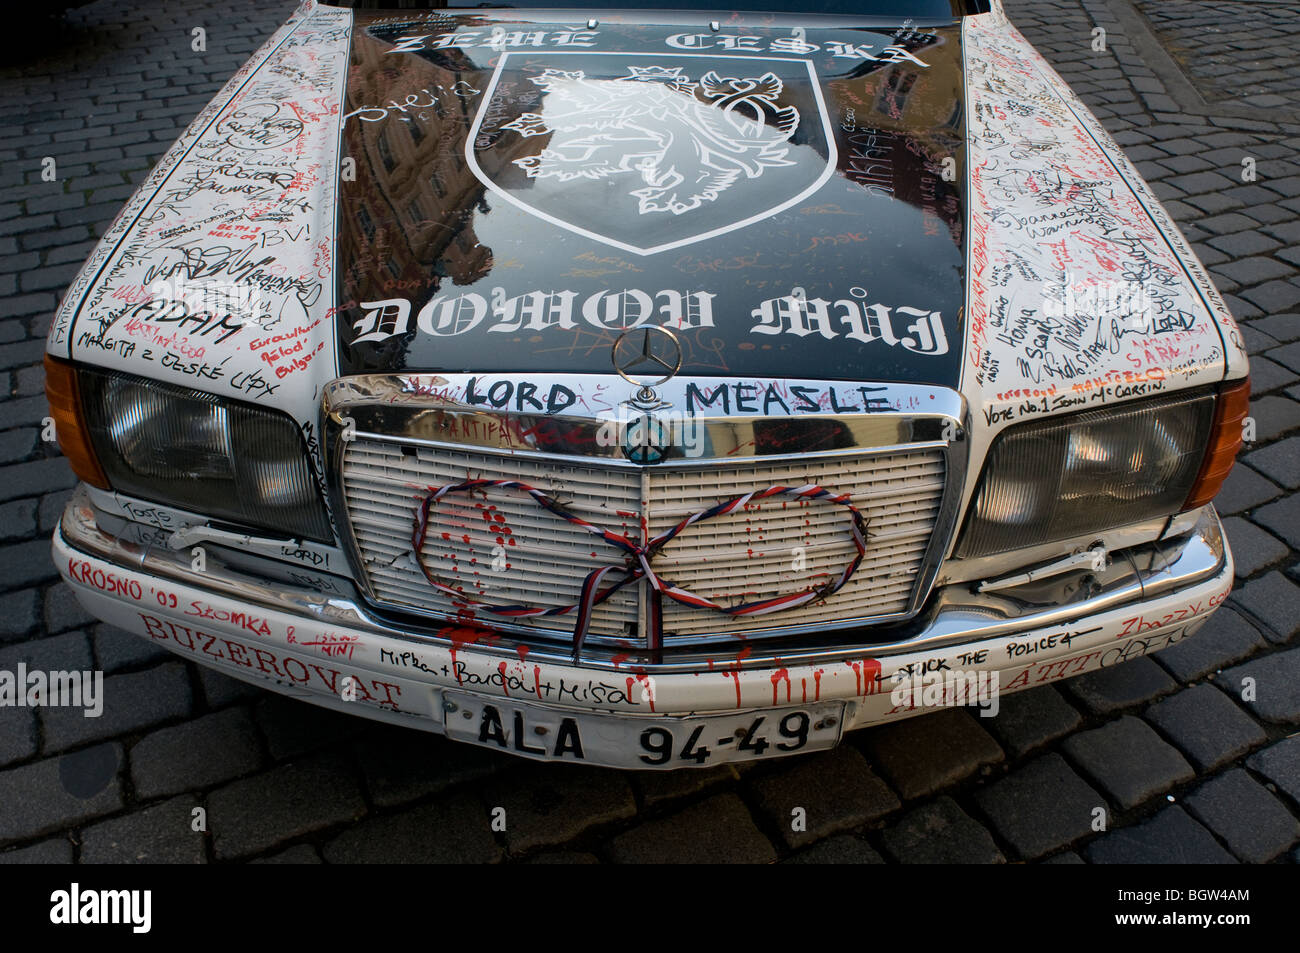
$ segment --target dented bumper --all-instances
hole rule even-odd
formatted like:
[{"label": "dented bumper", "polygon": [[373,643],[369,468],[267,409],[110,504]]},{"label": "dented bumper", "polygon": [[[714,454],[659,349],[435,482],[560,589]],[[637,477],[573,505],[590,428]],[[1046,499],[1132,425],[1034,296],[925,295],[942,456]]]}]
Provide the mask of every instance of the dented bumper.
[{"label": "dented bumper", "polygon": [[[1232,559],[1213,508],[1206,506],[1191,533],[1115,554],[1103,573],[1073,575],[982,596],[963,584],[937,590],[926,613],[891,642],[784,651],[782,655],[693,658],[630,668],[626,662],[575,664],[482,629],[448,628],[432,633],[408,633],[377,620],[357,599],[260,577],[214,549],[201,573],[191,567],[189,554],[133,543],[104,531],[84,493],[76,494],[52,540],[56,565],[88,612],[198,663],[314,704],[451,735],[447,713],[470,700],[562,714],[614,716],[647,724],[741,712],[775,713],[842,702],[833,739],[848,730],[924,712],[921,698],[897,700],[895,673],[955,672],[994,675],[1001,693],[1025,689],[1146,655],[1189,636],[1230,593],[1233,576]],[[625,758],[587,756],[588,763],[625,764]]]}]

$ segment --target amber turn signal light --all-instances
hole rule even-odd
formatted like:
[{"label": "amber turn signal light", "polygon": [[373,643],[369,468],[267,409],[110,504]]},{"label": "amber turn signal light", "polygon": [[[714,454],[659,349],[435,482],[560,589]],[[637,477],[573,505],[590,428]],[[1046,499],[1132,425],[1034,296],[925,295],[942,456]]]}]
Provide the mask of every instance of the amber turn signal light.
[{"label": "amber turn signal light", "polygon": [[1230,471],[1243,441],[1244,421],[1249,412],[1250,380],[1246,379],[1227,386],[1219,392],[1208,448],[1200,470],[1184,505],[1184,511],[1199,507],[1209,502],[1216,496]]},{"label": "amber turn signal light", "polygon": [[97,460],[82,417],[76,370],[71,364],[46,354],[44,361],[47,399],[55,425],[57,438],[61,451],[80,480],[102,489],[111,488]]}]

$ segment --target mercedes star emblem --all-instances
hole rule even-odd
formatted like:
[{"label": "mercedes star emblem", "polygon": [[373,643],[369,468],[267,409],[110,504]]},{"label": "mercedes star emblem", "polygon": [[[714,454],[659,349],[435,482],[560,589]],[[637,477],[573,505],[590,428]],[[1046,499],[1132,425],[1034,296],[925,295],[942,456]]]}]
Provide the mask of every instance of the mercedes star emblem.
[{"label": "mercedes star emblem", "polygon": [[613,366],[617,373],[627,381],[638,386],[637,401],[652,402],[656,397],[653,388],[669,380],[680,370],[682,363],[682,349],[677,336],[662,326],[648,326],[624,331],[616,340],[612,349]]}]

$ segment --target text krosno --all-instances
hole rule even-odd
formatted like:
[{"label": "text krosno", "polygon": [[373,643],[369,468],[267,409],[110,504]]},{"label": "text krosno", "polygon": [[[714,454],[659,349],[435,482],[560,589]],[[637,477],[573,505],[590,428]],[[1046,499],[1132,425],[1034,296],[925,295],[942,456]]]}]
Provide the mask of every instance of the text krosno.
[{"label": "text krosno", "polygon": [[897,671],[892,677],[894,684],[890,698],[897,709],[979,706],[981,717],[995,717],[999,711],[1000,672],[994,671],[966,671],[945,669],[914,676],[903,670]]},{"label": "text krosno", "polygon": [[103,709],[103,671],[29,671],[24,663],[18,663],[16,671],[0,670],[0,707],[82,707],[84,718],[100,717]]}]

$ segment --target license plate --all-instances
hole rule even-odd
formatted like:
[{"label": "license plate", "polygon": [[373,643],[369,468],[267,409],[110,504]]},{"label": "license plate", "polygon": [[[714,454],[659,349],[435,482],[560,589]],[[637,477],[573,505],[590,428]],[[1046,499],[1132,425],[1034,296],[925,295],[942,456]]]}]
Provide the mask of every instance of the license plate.
[{"label": "license plate", "polygon": [[492,699],[456,692],[443,692],[444,723],[447,737],[539,760],[562,761],[636,769],[664,769],[708,766],[731,762],[757,760],[831,748],[838,743],[842,729],[844,703],[835,702],[766,711],[677,718],[656,718],[565,712],[502,699]]}]

